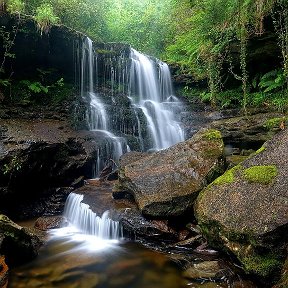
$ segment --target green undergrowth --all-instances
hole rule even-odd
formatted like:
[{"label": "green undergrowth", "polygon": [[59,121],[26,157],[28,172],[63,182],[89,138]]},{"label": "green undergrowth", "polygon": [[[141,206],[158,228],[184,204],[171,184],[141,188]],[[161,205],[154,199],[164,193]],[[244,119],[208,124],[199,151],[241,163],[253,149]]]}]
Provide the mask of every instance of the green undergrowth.
[{"label": "green undergrowth", "polygon": [[[281,92],[267,92],[259,91],[249,93],[247,97],[247,108],[263,107],[282,112],[288,111],[288,102],[287,91]],[[243,93],[241,87],[237,87],[239,88],[225,90],[217,92],[213,99],[214,106],[219,109],[230,109],[242,107],[243,103]],[[203,88],[191,88],[186,85],[183,89],[178,91],[178,93],[185,97],[188,101],[194,103],[197,99],[204,103],[210,104],[212,100],[212,96],[211,93]]]},{"label": "green undergrowth", "polygon": [[271,130],[275,128],[279,128],[281,124],[282,123],[287,126],[288,122],[288,117],[286,116],[287,117],[283,116],[285,117],[278,117],[269,119],[265,122],[263,126],[268,130]]}]

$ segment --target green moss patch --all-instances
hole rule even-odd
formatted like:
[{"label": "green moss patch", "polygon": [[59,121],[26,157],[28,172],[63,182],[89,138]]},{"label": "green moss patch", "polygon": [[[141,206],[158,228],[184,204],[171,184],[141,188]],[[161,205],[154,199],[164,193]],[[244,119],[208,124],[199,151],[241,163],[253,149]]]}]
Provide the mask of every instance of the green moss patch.
[{"label": "green moss patch", "polygon": [[258,154],[266,150],[267,149],[263,146],[259,148],[255,153],[256,154]]},{"label": "green moss patch", "polygon": [[275,165],[271,165],[267,166],[255,166],[245,169],[243,174],[245,179],[250,182],[255,183],[265,184],[266,185],[271,183],[277,175],[278,173],[278,171]]},{"label": "green moss patch", "polygon": [[203,135],[206,139],[211,140],[217,140],[222,139],[222,136],[220,131],[214,129],[210,129]]},{"label": "green moss patch", "polygon": [[219,185],[227,184],[232,183],[234,182],[234,178],[235,172],[242,169],[242,166],[240,165],[238,165],[227,171],[221,176],[216,179],[212,184]]},{"label": "green moss patch", "polygon": [[287,125],[288,117],[275,117],[277,118],[272,118],[267,120],[264,124],[263,126],[267,129],[270,130],[275,128],[279,128],[282,122],[286,123]]},{"label": "green moss patch", "polygon": [[282,263],[275,254],[270,254],[261,256],[256,254],[242,258],[241,261],[243,265],[245,270],[249,273],[253,273],[258,275],[264,277],[271,275],[275,270],[279,270],[282,265]]}]

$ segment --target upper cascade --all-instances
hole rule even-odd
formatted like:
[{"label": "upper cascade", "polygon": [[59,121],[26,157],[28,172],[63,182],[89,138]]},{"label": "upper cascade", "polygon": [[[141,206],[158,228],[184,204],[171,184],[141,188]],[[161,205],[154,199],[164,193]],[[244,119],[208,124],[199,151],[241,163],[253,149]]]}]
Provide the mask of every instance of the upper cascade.
[{"label": "upper cascade", "polygon": [[178,105],[182,105],[176,97],[172,98],[173,95],[171,79],[169,68],[167,64],[158,60],[153,60],[147,56],[131,48],[130,58],[131,60],[129,86],[129,95],[133,104],[141,109],[146,118],[147,123],[147,127],[153,140],[151,150],[159,150],[167,148],[179,142],[184,141],[184,132],[179,123],[175,119],[176,108],[174,109],[173,105],[169,105],[169,102],[177,102]]},{"label": "upper cascade", "polygon": [[167,64],[157,59],[145,55],[127,46],[112,44],[94,44],[89,38],[85,38],[82,45],[80,72],[81,96],[90,104],[86,114],[88,128],[93,131],[101,132],[105,139],[103,148],[99,148],[95,166],[95,176],[98,176],[106,161],[112,159],[116,164],[121,155],[130,150],[130,145],[133,150],[144,151],[150,150],[155,151],[167,148],[179,142],[184,141],[184,132],[180,123],[180,115],[183,105],[173,94],[170,71]]}]

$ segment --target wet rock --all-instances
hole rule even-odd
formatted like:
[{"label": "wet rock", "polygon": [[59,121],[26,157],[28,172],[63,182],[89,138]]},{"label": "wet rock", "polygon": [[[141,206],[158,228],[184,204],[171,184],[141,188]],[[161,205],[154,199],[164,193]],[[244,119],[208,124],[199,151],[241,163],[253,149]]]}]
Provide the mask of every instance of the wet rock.
[{"label": "wet rock", "polygon": [[280,269],[286,254],[288,218],[288,163],[287,159],[288,151],[288,129],[279,133],[266,143],[252,156],[240,164],[229,170],[200,193],[195,204],[195,213],[202,231],[207,237],[210,244],[216,247],[224,246],[237,256],[246,271],[262,277],[269,277]]},{"label": "wet rock", "polygon": [[151,155],[151,153],[143,152],[132,151],[132,152],[127,153],[121,156],[120,161],[120,163],[119,163],[121,167],[125,167],[125,166],[135,162],[144,158],[150,155]]},{"label": "wet rock", "polygon": [[219,265],[218,261],[205,261],[193,265],[193,266],[184,271],[183,276],[186,278],[193,279],[212,278],[220,278],[224,275],[222,274],[221,273],[221,269]]},{"label": "wet rock", "polygon": [[51,217],[41,217],[36,220],[34,227],[40,230],[45,231],[49,230],[50,229],[54,229],[64,227],[68,225],[67,220],[62,216],[53,216]]},{"label": "wet rock", "polygon": [[7,287],[8,283],[8,267],[5,262],[5,257],[0,255],[0,287],[5,288]]},{"label": "wet rock", "polygon": [[232,168],[248,158],[247,156],[237,155],[233,155],[226,157],[226,161],[228,168]]},{"label": "wet rock", "polygon": [[8,217],[4,215],[0,215],[0,254],[5,255],[8,263],[13,265],[15,264],[19,264],[32,259],[37,256],[39,247],[42,244],[39,238],[22,227],[11,221]]},{"label": "wet rock", "polygon": [[93,163],[101,140],[98,135],[92,132],[84,131],[75,131],[70,128],[67,122],[63,121],[49,120],[40,119],[34,120],[13,119],[3,120],[0,119],[0,129],[1,133],[0,142],[0,194],[1,200],[0,207],[0,211],[10,215],[18,215],[23,218],[36,217],[42,215],[53,215],[62,213],[67,194],[64,188],[58,187],[67,187],[68,191],[70,186],[77,189],[83,182],[83,176],[87,178],[91,177]]},{"label": "wet rock", "polygon": [[197,235],[197,236],[192,237],[188,239],[184,240],[181,241],[173,244],[168,247],[190,247],[190,248],[194,246],[194,247],[200,244],[198,243],[201,243],[202,237],[201,235]]},{"label": "wet rock", "polygon": [[121,166],[119,177],[119,189],[130,192],[134,197],[139,208],[144,215],[162,217],[177,216],[181,215],[190,208],[191,208],[200,190],[223,171],[223,142],[219,131],[203,129],[196,134],[190,139],[186,141],[175,145],[165,150],[159,151],[127,165],[123,167]]},{"label": "wet rock", "polygon": [[120,221],[125,231],[127,231],[132,239],[135,238],[145,239],[145,241],[152,242],[158,240],[160,245],[161,241],[169,242],[177,240],[177,233],[172,229],[165,224],[165,221],[152,221],[145,218],[138,209],[134,208],[135,209],[126,209],[120,212]]}]

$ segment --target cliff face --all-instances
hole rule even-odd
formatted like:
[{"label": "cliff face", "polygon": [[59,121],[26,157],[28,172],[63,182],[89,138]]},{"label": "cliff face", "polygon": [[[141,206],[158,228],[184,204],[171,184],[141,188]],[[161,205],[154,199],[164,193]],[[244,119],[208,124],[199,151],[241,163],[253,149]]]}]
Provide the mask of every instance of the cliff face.
[{"label": "cliff face", "polygon": [[[6,76],[10,76],[10,73],[13,73],[12,78],[21,79],[34,76],[38,69],[46,69],[53,68],[55,73],[57,73],[69,81],[74,81],[75,71],[74,67],[75,63],[74,58],[82,35],[63,26],[53,26],[48,34],[41,34],[37,30],[36,23],[31,19],[19,18],[12,18],[5,14],[0,16],[0,24],[3,28],[3,30],[8,38],[6,40],[1,37],[0,48],[0,58],[3,62],[5,52],[12,54],[10,58],[6,53],[4,69]],[[13,42],[9,51],[5,51],[5,45],[7,41]]]}]

